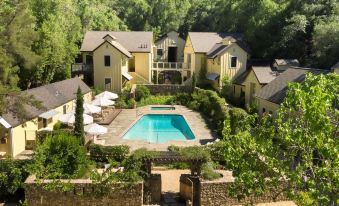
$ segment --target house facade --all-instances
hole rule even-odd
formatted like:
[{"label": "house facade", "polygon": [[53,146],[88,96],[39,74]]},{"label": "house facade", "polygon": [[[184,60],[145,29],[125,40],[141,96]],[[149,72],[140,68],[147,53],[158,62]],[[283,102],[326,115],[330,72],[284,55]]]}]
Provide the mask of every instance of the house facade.
[{"label": "house facade", "polygon": [[183,62],[184,60],[184,52],[185,40],[181,38],[177,32],[173,31],[172,31],[162,36],[157,40],[155,41],[155,45],[153,53],[154,53],[154,60],[157,62]]},{"label": "house facade", "polygon": [[218,87],[222,86],[222,80],[226,75],[232,80],[245,72],[247,67],[247,61],[249,57],[249,49],[237,34],[220,33],[210,32],[189,32],[186,41],[184,52],[184,62],[195,74],[199,74],[202,69],[206,71],[206,79],[210,81],[213,86]]},{"label": "house facade", "polygon": [[92,99],[92,93],[90,88],[79,78],[73,78],[62,81],[31,89],[21,92],[25,95],[32,95],[37,100],[41,102],[43,109],[39,109],[29,106],[24,106],[29,117],[27,121],[21,120],[14,114],[10,112],[3,114],[0,120],[0,153],[2,156],[7,155],[14,157],[18,155],[35,143],[37,132],[44,130],[52,130],[54,125],[57,123],[60,115],[71,112],[75,109],[76,101],[76,93],[79,86],[84,94],[84,101],[89,103]]},{"label": "house facade", "polygon": [[286,93],[288,88],[288,84],[292,82],[296,82],[300,83],[304,82],[307,73],[309,72],[315,75],[324,74],[328,73],[330,71],[324,70],[306,68],[294,67],[290,67],[285,71],[280,74],[273,80],[263,87],[259,91],[255,93],[255,97],[258,105],[258,112],[260,116],[266,113],[275,114],[278,109],[283,102],[286,96]]},{"label": "house facade", "polygon": [[82,74],[88,77],[92,78],[92,85],[100,89],[112,91],[120,93],[125,84],[128,82],[132,84],[137,83],[150,83],[151,79],[151,71],[153,59],[153,36],[152,32],[120,32],[98,31],[88,31],[85,35],[80,51],[82,56],[82,63],[72,65],[72,75],[74,76]]}]

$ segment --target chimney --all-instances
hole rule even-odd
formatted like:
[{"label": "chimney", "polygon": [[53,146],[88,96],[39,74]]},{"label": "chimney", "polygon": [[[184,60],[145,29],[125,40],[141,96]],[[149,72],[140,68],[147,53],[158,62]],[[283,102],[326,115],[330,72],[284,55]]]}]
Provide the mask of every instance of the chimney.
[{"label": "chimney", "polygon": [[221,40],[223,41],[221,43],[224,45],[229,45],[237,41],[232,37],[228,36],[230,37],[227,37]]}]

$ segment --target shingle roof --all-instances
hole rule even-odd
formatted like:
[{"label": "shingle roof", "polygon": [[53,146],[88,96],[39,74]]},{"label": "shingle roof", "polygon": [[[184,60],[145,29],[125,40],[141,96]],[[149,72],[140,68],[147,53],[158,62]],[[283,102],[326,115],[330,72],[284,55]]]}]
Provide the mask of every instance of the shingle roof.
[{"label": "shingle roof", "polygon": [[[112,41],[110,40],[111,41],[106,40],[106,42],[108,42],[110,44],[118,50],[123,54],[130,58],[132,57],[131,53],[118,42],[116,41],[116,37],[113,36],[109,34],[105,35],[108,36],[112,39]],[[100,47],[103,43],[99,45],[96,49]]]},{"label": "shingle roof", "polygon": [[243,84],[249,72],[249,70],[246,70],[246,71],[237,76],[233,81],[233,84],[241,85],[245,85]]},{"label": "shingle roof", "polygon": [[193,48],[196,53],[205,53],[209,52],[212,48],[215,48],[215,45],[221,43],[221,41],[225,38],[231,38],[235,39],[237,44],[246,51],[249,52],[249,48],[248,47],[242,40],[240,35],[238,34],[230,33],[226,33],[206,32],[189,32],[188,35],[190,38]]},{"label": "shingle roof", "polygon": [[273,71],[270,66],[252,66],[252,69],[258,80],[260,84],[266,84],[270,82],[276,78],[279,74],[277,71]]},{"label": "shingle roof", "polygon": [[120,44],[130,52],[151,52],[152,46],[153,33],[151,32],[138,31],[122,32],[100,31],[88,31],[85,35],[80,51],[92,51],[104,42],[104,41],[103,37],[109,34],[115,37],[117,42]]},{"label": "shingle roof", "polygon": [[289,82],[297,82],[302,83],[305,79],[305,73],[310,72],[317,75],[320,74],[324,74],[329,72],[330,71],[322,70],[305,68],[301,68],[291,67],[277,77],[272,81],[262,88],[255,96],[258,98],[263,99],[276,104],[281,104],[283,101],[286,95],[287,90]]},{"label": "shingle roof", "polygon": [[[26,110],[29,118],[34,118],[43,113],[49,110],[54,109],[76,98],[76,93],[79,86],[84,94],[92,91],[80,78],[75,77],[75,78],[65,80],[53,83],[39,87],[23,91],[22,92],[23,94],[32,95],[34,96],[36,100],[40,101],[44,109],[40,110],[30,106],[26,105]],[[23,122],[18,119],[14,114],[10,113],[6,113],[1,116],[13,127],[19,125]]]}]

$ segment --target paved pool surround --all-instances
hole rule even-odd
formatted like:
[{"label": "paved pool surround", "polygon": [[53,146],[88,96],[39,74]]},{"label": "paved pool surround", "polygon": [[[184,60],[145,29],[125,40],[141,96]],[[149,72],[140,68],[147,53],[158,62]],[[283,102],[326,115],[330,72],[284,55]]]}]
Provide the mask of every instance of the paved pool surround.
[{"label": "paved pool surround", "polygon": [[[203,145],[214,140],[216,138],[216,134],[210,130],[207,126],[207,124],[199,112],[194,111],[186,107],[178,105],[161,105],[162,106],[175,107],[175,110],[151,110],[151,107],[156,107],[160,105],[148,105],[148,106],[141,107],[134,109],[123,109],[120,114],[116,117],[110,125],[108,125],[108,133],[100,136],[100,138],[104,139],[105,141],[104,145],[119,145],[124,144],[129,145],[132,151],[141,148],[146,148],[150,150],[165,151],[169,145],[186,146]],[[141,140],[129,140],[123,139],[124,134],[144,115],[149,114],[175,114],[182,115],[196,138],[194,140],[174,141],[174,140],[163,143],[149,143],[145,141]]]}]

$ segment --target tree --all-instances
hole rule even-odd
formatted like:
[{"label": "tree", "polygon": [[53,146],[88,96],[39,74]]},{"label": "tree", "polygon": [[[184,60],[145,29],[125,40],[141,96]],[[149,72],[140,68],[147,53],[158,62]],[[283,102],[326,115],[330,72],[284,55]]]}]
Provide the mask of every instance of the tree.
[{"label": "tree", "polygon": [[83,146],[85,143],[84,127],[84,123],[83,116],[84,112],[83,103],[84,105],[83,95],[81,90],[79,86],[77,91],[76,108],[75,115],[74,132],[75,136],[79,139],[80,142]]},{"label": "tree", "polygon": [[17,189],[23,186],[23,182],[26,177],[25,173],[22,167],[23,166],[19,164],[19,161],[16,161],[10,158],[8,158],[0,160],[0,193],[1,197],[5,197],[6,195],[16,193]]},{"label": "tree", "polygon": [[[302,205],[335,205],[337,200],[339,178],[337,174],[338,164],[338,138],[339,116],[338,106],[339,76],[334,74],[316,76],[308,74],[304,83],[291,83],[284,102],[279,110],[276,119],[265,115],[258,125],[251,129],[234,135],[229,135],[229,131],[224,133],[225,144],[225,159],[228,163],[228,167],[233,170],[236,184],[232,192],[240,197],[249,196],[253,194],[259,195],[269,191],[276,194],[287,193]],[[282,187],[283,181],[288,181],[288,187]]]}]

